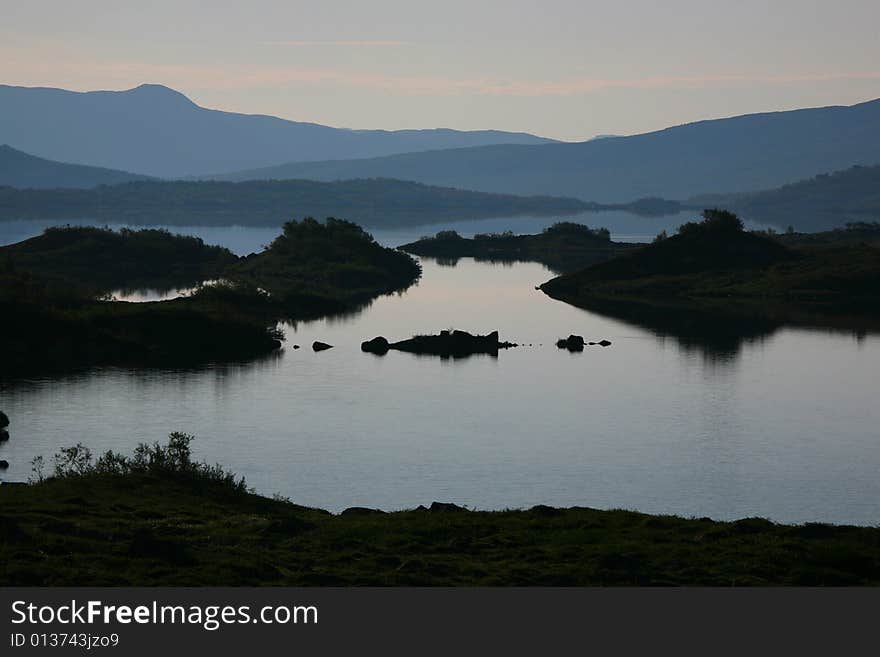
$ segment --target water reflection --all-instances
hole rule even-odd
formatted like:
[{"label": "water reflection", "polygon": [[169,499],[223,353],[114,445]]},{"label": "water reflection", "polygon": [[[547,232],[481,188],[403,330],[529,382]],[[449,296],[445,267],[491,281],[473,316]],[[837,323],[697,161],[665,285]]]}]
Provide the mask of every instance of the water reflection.
[{"label": "water reflection", "polygon": [[[636,314],[621,308],[581,309],[553,300],[534,288],[553,274],[535,262],[499,267],[462,258],[455,268],[424,261],[424,279],[404,293],[382,296],[356,313],[286,325],[286,350],[259,361],[177,370],[96,369],[73,375],[0,383],[0,406],[12,419],[11,441],[2,445],[8,479],[26,480],[33,455],[51,456],[61,447],[83,441],[95,451],[129,451],[139,442],[156,442],[175,429],[196,434],[196,456],[231,467],[263,494],[281,493],[302,504],[337,510],[353,505],[395,509],[441,500],[483,508],[523,507],[538,504],[631,508],[652,512],[731,518],[759,515],[793,523],[814,520],[875,524],[880,514],[880,443],[876,437],[880,408],[875,399],[880,340],[873,333],[789,328],[776,319],[719,324],[674,311]],[[535,347],[512,349],[501,357],[443,361],[394,352],[380,359],[360,351],[361,342],[379,335],[399,339],[447,328],[485,334],[498,329],[503,338]],[[591,340],[609,339],[613,346],[571,354],[555,347],[555,340],[573,333]],[[316,339],[335,346],[317,354],[308,347]]]}]

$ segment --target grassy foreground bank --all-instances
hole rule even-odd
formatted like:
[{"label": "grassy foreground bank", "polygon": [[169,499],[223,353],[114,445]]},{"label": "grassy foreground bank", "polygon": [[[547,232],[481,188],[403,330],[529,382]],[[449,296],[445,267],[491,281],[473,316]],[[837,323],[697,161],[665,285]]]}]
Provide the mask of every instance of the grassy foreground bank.
[{"label": "grassy foreground bank", "polygon": [[545,507],[503,512],[473,512],[446,505],[392,513],[353,509],[337,515],[253,494],[238,479],[220,469],[190,462],[187,438],[175,446],[144,448],[133,459],[110,454],[91,466],[79,455],[64,455],[63,475],[30,485],[0,486],[0,585],[721,585],[880,585],[880,528],[816,525],[786,526],[759,519],[724,522],[582,508],[556,509]]}]

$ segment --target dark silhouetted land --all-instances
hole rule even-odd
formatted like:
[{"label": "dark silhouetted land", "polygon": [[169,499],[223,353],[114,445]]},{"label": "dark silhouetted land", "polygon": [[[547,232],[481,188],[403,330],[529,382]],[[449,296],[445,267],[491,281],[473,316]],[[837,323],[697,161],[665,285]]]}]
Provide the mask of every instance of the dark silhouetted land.
[{"label": "dark silhouetted land", "polygon": [[[107,364],[139,366],[189,366],[215,361],[245,360],[267,355],[281,346],[282,335],[274,328],[279,320],[311,318],[352,311],[382,294],[407,287],[421,275],[419,265],[405,253],[379,246],[367,232],[351,222],[329,218],[325,223],[309,219],[286,224],[282,234],[263,252],[241,259],[219,247],[204,246],[200,239],[171,235],[162,231],[113,231],[89,228],[50,229],[38,237],[0,250],[0,361],[5,375]],[[222,281],[199,287],[193,294],[168,301],[135,303],[101,300],[98,293],[137,282],[151,288],[167,281],[171,275],[217,277]]]},{"label": "dark silhouetted land", "polygon": [[93,289],[97,292],[107,292],[115,289],[145,287],[162,289],[199,283],[204,280],[216,278],[238,261],[238,257],[223,247],[205,245],[200,238],[173,234],[164,230],[136,230],[122,229],[118,231],[94,227],[57,227],[47,229],[40,235],[22,242],[0,248],[0,260],[5,259],[14,264],[16,269],[49,279]]},{"label": "dark silhouetted land", "polygon": [[383,294],[408,287],[420,276],[421,268],[409,255],[379,245],[369,233],[354,223],[333,218],[321,222],[308,218],[301,221],[293,221],[285,224],[280,235],[262,252],[244,257],[223,275],[238,283],[267,291],[270,303],[279,315],[294,319],[343,312]]},{"label": "dark silhouetted land", "polygon": [[630,303],[729,311],[740,305],[749,312],[813,323],[859,326],[862,321],[874,322],[880,313],[880,291],[875,283],[880,279],[880,249],[867,243],[847,240],[845,230],[826,234],[825,242],[807,246],[796,235],[784,236],[745,232],[737,216],[725,211],[706,211],[704,222],[685,224],[675,236],[659,240],[619,257],[549,281],[540,288],[551,297],[589,308],[597,304],[607,309]]},{"label": "dark silhouetted land", "polygon": [[464,238],[454,231],[442,231],[433,236],[400,246],[401,250],[418,255],[451,261],[464,257],[471,257],[480,261],[503,262],[530,261],[540,262],[559,272],[570,271],[609,259],[634,246],[632,245],[612,242],[609,231],[604,228],[592,229],[585,225],[569,222],[558,222],[537,235],[515,235],[511,233],[476,234],[472,240]]},{"label": "dark silhouetted land", "polygon": [[559,509],[543,506],[521,511],[472,512],[452,504],[433,503],[428,508],[388,513],[358,507],[336,515],[249,493],[243,481],[221,468],[192,462],[188,436],[173,433],[168,445],[143,446],[131,456],[108,453],[95,460],[82,445],[59,452],[59,476],[31,486],[0,486],[0,581],[3,585],[62,586],[80,585],[127,586],[361,585],[372,586],[425,585],[615,586],[676,585],[750,586],[783,585],[863,586],[880,584],[880,528],[809,524],[790,527],[755,518],[729,522],[581,508]]}]

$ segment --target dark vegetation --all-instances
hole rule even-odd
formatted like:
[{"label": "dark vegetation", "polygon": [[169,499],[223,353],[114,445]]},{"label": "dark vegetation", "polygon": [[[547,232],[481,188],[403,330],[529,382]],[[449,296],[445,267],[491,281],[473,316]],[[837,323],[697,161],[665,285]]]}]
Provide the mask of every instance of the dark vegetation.
[{"label": "dark vegetation", "polygon": [[[224,249],[205,246],[201,240],[154,231],[110,231],[88,228],[51,229],[37,238],[0,250],[0,360],[4,376],[36,371],[112,364],[138,366],[190,366],[212,361],[245,360],[265,355],[281,347],[282,334],[274,328],[280,319],[294,320],[350,311],[380,295],[409,285],[421,274],[418,265],[406,254],[379,246],[370,235],[354,224],[333,218],[324,223],[308,220],[286,223],[283,234],[263,253],[239,259]],[[224,279],[217,284],[201,286],[193,295],[162,302],[134,303],[99,300],[99,293],[136,282],[151,287],[167,282],[170,274]]]},{"label": "dark vegetation", "polygon": [[511,232],[475,235],[473,239],[464,238],[454,231],[441,231],[435,235],[398,247],[406,252],[453,262],[462,257],[472,257],[479,261],[501,262],[532,261],[541,262],[557,272],[573,271],[591,264],[609,259],[633,246],[629,244],[611,242],[610,231],[605,228],[592,229],[584,225],[571,222],[558,222],[536,235],[515,235]]},{"label": "dark vegetation", "polygon": [[241,183],[184,181],[142,182],[100,186],[93,189],[16,189],[0,186],[0,219],[62,219],[87,218],[102,222],[141,224],[274,226],[280,224],[293,207],[300,216],[345,216],[362,224],[377,226],[415,225],[464,218],[474,219],[516,215],[574,214],[590,207],[577,199],[485,193],[430,186],[399,180],[363,179],[337,182],[318,182],[305,180],[251,181]]},{"label": "dark vegetation", "polygon": [[190,366],[212,361],[245,360],[267,354],[281,346],[281,335],[267,318],[250,316],[232,302],[188,298],[165,302],[137,304],[99,301],[78,289],[24,273],[0,268],[0,357],[3,376],[18,376],[41,371],[64,370],[97,365],[166,366]]},{"label": "dark vegetation", "polygon": [[280,235],[263,252],[245,257],[225,273],[227,277],[240,283],[266,290],[278,315],[296,319],[314,315],[342,312],[369,301],[376,296],[407,287],[420,276],[420,266],[406,254],[380,246],[370,234],[354,223],[333,218],[320,222],[308,217],[301,222],[286,222]]},{"label": "dark vegetation", "polygon": [[729,207],[751,221],[778,226],[783,229],[790,226],[799,231],[825,231],[840,227],[847,223],[870,222],[880,217],[880,166],[854,166],[844,170],[819,175],[774,189],[740,194],[707,195],[694,199],[690,204],[699,203],[703,207],[714,205]]},{"label": "dark vegetation", "polygon": [[876,326],[880,308],[880,248],[846,239],[847,231],[837,231],[811,246],[800,243],[795,235],[780,236],[745,232],[737,215],[721,210],[706,210],[703,222],[685,224],[675,236],[658,240],[622,256],[552,280],[540,286],[548,295],[584,307],[620,308],[627,303],[653,305],[659,312],[670,306],[704,311],[721,310],[725,313],[737,312],[805,323]]},{"label": "dark vegetation", "polygon": [[227,249],[217,246],[208,246],[199,238],[172,234],[163,230],[135,230],[122,229],[118,232],[104,228],[88,227],[47,228],[42,235],[11,245],[0,248],[0,259],[14,263],[16,269],[59,282],[72,282],[100,293],[122,288],[149,287],[163,289],[194,284],[217,277],[239,259]]},{"label": "dark vegetation", "polygon": [[497,357],[499,350],[517,347],[515,343],[499,340],[498,330],[486,335],[475,335],[459,330],[443,330],[437,335],[417,335],[412,338],[392,343],[382,336],[377,337],[362,343],[361,347],[363,351],[379,355],[383,355],[390,350],[394,350],[423,355],[438,356],[445,359],[452,358],[465,358],[473,355],[482,354]]},{"label": "dark vegetation", "polygon": [[237,586],[248,585],[527,585],[712,585],[719,586],[794,585],[862,586],[880,584],[880,528],[816,524],[785,526],[754,517],[732,522],[649,515],[624,510],[560,509],[543,506],[521,511],[475,512],[448,503],[391,513],[355,508],[338,515],[252,494],[241,479],[219,467],[193,462],[189,436],[173,433],[167,445],[140,446],[131,457],[107,452],[96,460],[82,444],[60,451],[47,479],[32,485],[0,486],[0,584],[7,585],[144,585]]},{"label": "dark vegetation", "polygon": [[773,234],[774,237],[787,246],[797,247],[850,246],[867,245],[880,248],[880,222],[874,221],[858,221],[856,222],[848,222],[843,226],[829,231],[813,233],[803,233],[797,232],[792,229],[780,234]]}]

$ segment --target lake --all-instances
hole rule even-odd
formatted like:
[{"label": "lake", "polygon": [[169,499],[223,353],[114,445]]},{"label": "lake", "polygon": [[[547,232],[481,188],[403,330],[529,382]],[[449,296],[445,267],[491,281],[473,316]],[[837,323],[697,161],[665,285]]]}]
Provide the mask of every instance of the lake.
[{"label": "lake", "polygon": [[[876,525],[880,519],[880,404],[876,404],[876,374],[880,365],[880,336],[782,327],[718,346],[713,341],[678,337],[554,301],[533,288],[554,275],[540,264],[493,265],[462,258],[454,267],[423,259],[424,277],[408,291],[380,298],[358,314],[286,326],[286,348],[276,356],[256,362],[181,371],[131,371],[114,368],[0,384],[0,407],[11,417],[10,441],[0,446],[0,457],[11,462],[5,480],[26,480],[31,458],[80,441],[96,452],[111,449],[128,452],[140,441],[161,441],[176,429],[194,434],[196,455],[242,474],[262,494],[280,493],[301,504],[336,510],[355,505],[395,510],[443,500],[481,509],[575,505],[729,519],[758,515],[785,522],[819,521]],[[530,345],[487,356],[452,361],[395,352],[380,357],[360,352],[360,342],[381,334],[393,340],[449,327],[483,333],[498,329],[503,339]],[[176,228],[245,253],[271,241],[277,229]],[[613,344],[573,354],[556,349],[554,341],[571,333]],[[431,227],[401,231],[373,231],[384,244],[399,244],[436,230]],[[39,226],[18,222],[0,236],[10,242],[39,232]],[[476,230],[524,230],[520,225],[482,222]],[[317,354],[309,346],[316,339],[336,346]]]}]

